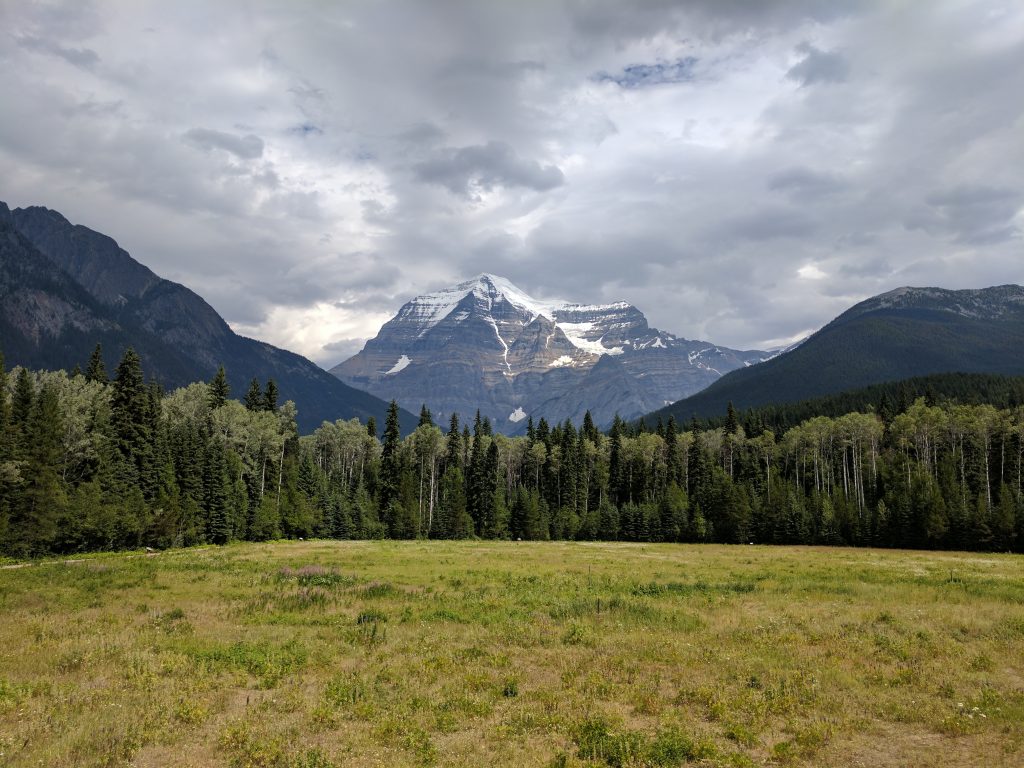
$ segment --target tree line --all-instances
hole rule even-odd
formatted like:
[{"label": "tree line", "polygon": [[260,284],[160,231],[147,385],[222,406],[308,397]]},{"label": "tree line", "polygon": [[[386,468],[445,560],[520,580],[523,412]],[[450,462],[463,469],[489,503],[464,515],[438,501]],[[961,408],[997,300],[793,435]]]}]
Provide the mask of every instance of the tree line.
[{"label": "tree line", "polygon": [[[904,412],[918,397],[924,397],[928,404],[932,405],[941,400],[951,400],[964,404],[989,404],[1004,409],[1012,409],[1024,403],[1024,376],[954,372],[928,375],[870,385],[862,388],[790,403],[774,403],[746,408],[738,414],[739,421],[748,433],[759,434],[767,428],[779,434],[812,418],[819,416],[839,417],[851,412],[875,411],[886,422],[896,414]],[[701,429],[724,427],[727,416],[722,415],[698,420]]]},{"label": "tree line", "polygon": [[17,557],[86,551],[284,538],[486,538],[812,544],[1021,551],[1024,540],[1022,472],[1024,409],[920,399],[895,409],[813,417],[781,433],[743,423],[732,409],[719,427],[680,426],[672,419],[649,428],[616,419],[608,433],[599,431],[587,413],[581,425],[529,421],[524,437],[498,435],[479,413],[466,424],[456,414],[439,426],[425,406],[414,431],[403,438],[396,403],[392,403],[381,435],[373,419],[325,422],[311,435],[299,436],[292,402],[279,403],[275,382],[252,382],[242,401],[232,400],[223,367],[213,379],[167,393],[145,380],[138,356],[129,348],[111,378],[97,348],[84,372],[5,370],[0,358],[0,552]]}]

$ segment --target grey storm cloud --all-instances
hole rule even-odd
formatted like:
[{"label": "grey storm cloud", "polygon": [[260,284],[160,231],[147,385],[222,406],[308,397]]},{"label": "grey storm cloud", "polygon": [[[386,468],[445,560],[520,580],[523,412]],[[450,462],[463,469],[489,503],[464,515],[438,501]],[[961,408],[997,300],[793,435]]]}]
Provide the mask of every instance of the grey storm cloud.
[{"label": "grey storm cloud", "polygon": [[787,78],[798,82],[804,87],[820,83],[838,83],[843,82],[847,79],[849,72],[849,64],[843,55],[837,52],[823,51],[808,43],[803,43],[797,46],[797,51],[804,55],[803,59],[786,72]]},{"label": "grey storm cloud", "polygon": [[769,176],[767,185],[770,190],[779,191],[798,196],[813,196],[834,194],[847,188],[848,184],[834,174],[826,172],[818,172],[805,168],[789,168]]},{"label": "grey storm cloud", "polygon": [[394,0],[366,3],[276,2],[269,0],[180,1],[171,15],[158,0],[50,0],[0,4],[0,201],[54,207],[72,220],[108,234],[157,273],[195,288],[240,332],[298,351],[328,366],[350,354],[411,296],[487,271],[503,274],[538,297],[632,301],[661,329],[738,348],[757,348],[819,327],[859,299],[908,283],[956,288],[1019,282],[1024,196],[1019,73],[1024,70],[1024,5],[993,0],[875,3],[858,0],[691,0],[553,0],[541,3]]},{"label": "grey storm cloud", "polygon": [[192,128],[183,135],[185,141],[205,150],[218,149],[226,151],[242,159],[254,159],[262,156],[264,149],[264,141],[257,136],[251,134],[240,136],[216,130],[201,128]]},{"label": "grey storm cloud", "polygon": [[519,157],[510,145],[492,141],[483,145],[444,150],[436,156],[415,165],[414,170],[418,178],[426,182],[440,185],[459,195],[469,196],[475,186],[488,191],[498,186],[527,188],[537,191],[545,191],[561,185],[564,180],[563,172],[555,165],[543,165],[537,161]]},{"label": "grey storm cloud", "polygon": [[1022,230],[1012,222],[1015,215],[1024,208],[1024,194],[1009,188],[999,188],[983,185],[958,185],[952,188],[931,193],[925,197],[924,205],[909,216],[906,223],[908,227],[921,229],[930,232],[947,232],[958,242],[972,244],[985,244],[1019,238]]},{"label": "grey storm cloud", "polygon": [[91,70],[99,64],[100,58],[96,52],[87,48],[65,47],[55,42],[30,35],[24,35],[16,38],[18,45],[27,50],[51,55],[59,58],[74,66]]}]

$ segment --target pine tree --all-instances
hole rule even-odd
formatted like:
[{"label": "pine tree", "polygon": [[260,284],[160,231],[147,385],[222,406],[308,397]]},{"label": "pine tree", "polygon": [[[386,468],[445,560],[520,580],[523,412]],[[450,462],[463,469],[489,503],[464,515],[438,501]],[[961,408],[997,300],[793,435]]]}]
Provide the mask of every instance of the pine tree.
[{"label": "pine tree", "polygon": [[884,424],[888,425],[891,423],[894,415],[893,409],[888,395],[884,390],[879,402],[877,411]]},{"label": "pine tree", "polygon": [[88,362],[85,375],[87,381],[103,383],[104,384],[108,383],[108,377],[105,366],[101,345],[98,342],[92,353]]},{"label": "pine tree", "polygon": [[509,528],[510,534],[514,539],[531,540],[539,538],[540,528],[539,498],[536,492],[527,490],[524,486],[518,486],[510,511]]},{"label": "pine tree", "polygon": [[473,520],[476,534],[483,535],[485,526],[486,508],[490,503],[486,489],[486,455],[484,445],[483,427],[479,411],[477,411],[474,427],[471,456],[467,473],[467,502],[469,514]]},{"label": "pine tree", "polygon": [[674,416],[670,415],[665,431],[666,455],[666,485],[670,485],[674,483],[679,484],[681,477],[681,466],[677,436],[677,426]]},{"label": "pine tree", "polygon": [[473,535],[473,526],[472,521],[467,512],[464,480],[462,471],[457,464],[448,466],[441,479],[437,522],[434,534],[435,538],[450,539],[459,539],[468,538]]},{"label": "pine tree", "polygon": [[461,468],[462,445],[459,430],[459,421],[458,414],[453,412],[450,418],[450,424],[446,439],[445,468]]},{"label": "pine tree", "polygon": [[376,420],[374,416],[369,416],[367,422],[367,427],[366,427],[368,436],[374,439],[378,439],[377,425]]},{"label": "pine tree", "polygon": [[687,474],[689,481],[689,486],[687,490],[689,497],[702,507],[707,508],[707,499],[710,490],[709,486],[710,472],[704,450],[701,443],[700,433],[694,431],[687,458],[688,467]]},{"label": "pine tree", "polygon": [[501,524],[498,518],[497,501],[498,487],[497,478],[499,459],[497,443],[492,439],[487,449],[479,482],[479,502],[482,528],[484,535],[490,538],[499,537]]},{"label": "pine tree", "polygon": [[538,442],[543,442],[550,452],[551,444],[551,436],[549,424],[542,415],[536,427],[535,437]]},{"label": "pine tree", "polygon": [[228,493],[226,471],[225,449],[217,439],[208,446],[204,474],[204,503],[206,515],[206,537],[208,542],[215,544],[226,544],[230,537],[230,528],[228,516]]},{"label": "pine tree", "polygon": [[148,405],[146,416],[145,432],[149,435],[149,450],[148,461],[139,462],[140,482],[140,487],[147,501],[153,500],[156,495],[160,477],[161,468],[159,462],[161,457],[159,441],[161,436],[161,422],[163,389],[156,380],[152,380],[146,390]]},{"label": "pine tree", "polygon": [[269,412],[276,412],[279,406],[279,391],[275,381],[272,379],[268,379],[265,390],[263,409]]},{"label": "pine tree", "polygon": [[9,458],[11,449],[10,441],[11,437],[10,427],[11,423],[11,411],[7,391],[7,376],[2,351],[0,351],[0,464]]},{"label": "pine tree", "polygon": [[131,487],[146,483],[145,492],[152,491],[154,452],[152,426],[154,414],[149,392],[144,383],[140,359],[132,348],[128,348],[118,367],[112,389],[111,404],[111,418],[117,451],[126,472],[118,477],[119,492],[123,494]]},{"label": "pine tree", "polygon": [[417,427],[428,426],[433,426],[432,414],[425,404],[422,404],[421,410]]},{"label": "pine tree", "polygon": [[[460,458],[460,465],[463,469],[464,473],[468,473],[470,462],[470,455],[473,444],[473,440],[468,425],[463,425],[461,436],[460,446],[462,452]],[[467,481],[468,484],[468,476]]]},{"label": "pine tree", "polygon": [[11,426],[11,415],[7,390],[7,374],[2,353],[0,351],[0,550],[4,549],[8,539],[9,522],[11,511],[11,499],[15,485],[14,476],[10,462],[13,456],[13,430]]},{"label": "pine tree", "polygon": [[226,377],[225,367],[221,365],[214,377],[209,384],[208,404],[211,410],[215,410],[225,405],[230,395],[230,389]]},{"label": "pine tree", "polygon": [[63,422],[57,392],[52,386],[42,386],[26,424],[24,454],[26,483],[21,497],[14,505],[9,526],[14,551],[24,555],[36,556],[48,553],[56,535],[56,522],[67,501],[59,471],[62,452],[61,438]]},{"label": "pine tree", "polygon": [[378,502],[385,523],[391,528],[395,523],[395,505],[399,500],[401,478],[400,433],[398,402],[393,399],[389,405],[387,414],[382,448]]},{"label": "pine tree", "polygon": [[725,434],[730,435],[735,435],[739,429],[737,415],[732,402],[729,400],[727,407],[727,415],[724,430]]},{"label": "pine tree", "polygon": [[623,422],[616,413],[609,435],[610,439],[609,468],[608,476],[609,495],[614,506],[621,503],[624,497],[622,487],[624,475],[621,458]]},{"label": "pine tree", "polygon": [[35,399],[35,388],[32,377],[28,370],[23,367],[18,370],[13,393],[11,409],[11,422],[15,429],[23,431],[28,422]]},{"label": "pine tree", "polygon": [[264,395],[258,380],[254,377],[251,382],[248,389],[243,402],[247,410],[252,412],[264,410],[265,402]]}]

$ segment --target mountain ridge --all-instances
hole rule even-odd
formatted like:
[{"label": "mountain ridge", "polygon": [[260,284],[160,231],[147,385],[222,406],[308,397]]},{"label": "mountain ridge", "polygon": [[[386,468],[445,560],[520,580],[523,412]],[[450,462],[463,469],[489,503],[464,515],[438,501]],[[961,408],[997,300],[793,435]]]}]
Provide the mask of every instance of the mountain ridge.
[{"label": "mountain ridge", "polygon": [[[263,382],[273,377],[283,399],[296,401],[300,430],[310,431],[325,420],[374,417],[383,424],[387,404],[367,393],[348,386],[300,355],[237,334],[203,298],[185,286],[163,279],[122,249],[112,237],[72,223],[56,211],[38,206],[12,209],[0,201],[0,294],[4,298],[0,319],[6,362],[33,367],[67,368],[84,363],[96,342],[102,343],[111,370],[125,347],[133,346],[142,358],[145,372],[169,388],[211,378],[221,363],[226,367],[232,392],[241,397],[254,377]],[[402,421],[411,428],[416,417],[403,411]]]},{"label": "mountain ridge", "polygon": [[754,369],[739,370],[724,376],[705,390],[646,415],[646,420],[675,416],[677,420],[714,417],[724,413],[729,402],[743,409],[774,403],[791,403],[876,384],[939,373],[986,373],[1008,375],[1024,375],[1024,287],[1010,284],[980,289],[952,289],[904,286],[857,303],[792,349]]}]

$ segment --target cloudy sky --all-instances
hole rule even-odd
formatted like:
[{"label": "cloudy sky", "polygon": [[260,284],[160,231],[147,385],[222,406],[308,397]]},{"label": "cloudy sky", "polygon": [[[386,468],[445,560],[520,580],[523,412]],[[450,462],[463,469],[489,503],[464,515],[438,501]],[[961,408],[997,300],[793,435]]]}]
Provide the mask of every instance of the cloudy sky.
[{"label": "cloudy sky", "polygon": [[109,235],[156,272],[199,291],[237,330],[333,364],[353,353],[411,296],[487,271],[504,275],[539,298],[631,301],[663,330],[741,348],[764,348],[820,326],[857,300],[904,284],[970,288],[1024,280],[1024,4],[1018,2],[857,2],[850,0],[642,2],[625,0],[517,2],[193,2],[0,0],[0,198],[13,206],[44,205]]}]

